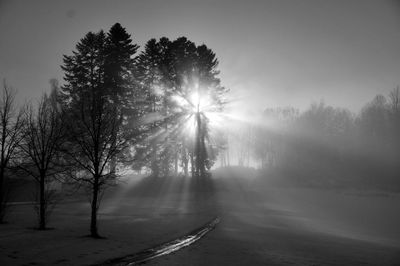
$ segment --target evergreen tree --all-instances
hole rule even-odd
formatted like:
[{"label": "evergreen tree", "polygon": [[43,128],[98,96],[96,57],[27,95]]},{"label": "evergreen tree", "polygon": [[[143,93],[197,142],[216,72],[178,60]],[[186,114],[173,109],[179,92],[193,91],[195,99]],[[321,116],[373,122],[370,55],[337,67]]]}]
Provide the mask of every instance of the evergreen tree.
[{"label": "evergreen tree", "polygon": [[104,63],[105,77],[105,86],[112,101],[122,108],[121,112],[123,112],[129,104],[133,93],[132,74],[135,60],[134,56],[139,46],[135,44],[132,44],[132,40],[130,35],[126,31],[119,23],[115,23],[107,34],[105,50],[105,59]]},{"label": "evergreen tree", "polygon": [[[215,154],[211,156],[208,128],[208,120],[204,113],[195,112],[195,103],[190,99],[194,93],[208,96],[210,102],[207,111],[220,111],[224,103],[222,97],[226,90],[220,85],[220,81],[217,76],[219,73],[217,69],[218,61],[214,53],[204,45],[198,46],[183,36],[171,42],[166,38],[161,38],[158,42],[153,39],[146,44],[145,49],[138,58],[137,67],[138,72],[137,79],[146,92],[147,106],[146,112],[160,118],[151,124],[152,144],[148,144],[152,152],[147,153],[147,160],[150,164],[153,174],[158,174],[163,167],[164,174],[168,174],[171,168],[175,166],[175,173],[179,164],[178,160],[181,159],[184,170],[187,172],[190,155],[193,172],[203,176],[215,159]],[[197,128],[194,142],[187,139],[188,130],[181,126],[190,120],[194,120]],[[163,144],[154,146],[154,142]]]},{"label": "evergreen tree", "polygon": [[[118,130],[131,131],[130,128],[136,128],[129,124],[128,126],[128,121],[133,119],[137,114],[138,111],[135,105],[135,84],[133,81],[133,77],[135,57],[134,56],[139,46],[132,43],[131,37],[119,23],[117,23],[112,26],[107,35],[105,46],[104,71],[105,72],[104,83],[105,89],[110,101],[115,105],[117,112],[117,116],[115,119],[122,122]],[[111,170],[115,175],[117,158],[113,158],[111,164]]]},{"label": "evergreen tree", "polygon": [[105,50],[106,37],[105,32],[101,31],[97,33],[90,32],[85,35],[76,46],[76,50],[69,56],[64,55],[63,64],[61,67],[64,71],[65,75],[64,76],[65,83],[61,88],[63,102],[70,108],[74,108],[76,104],[80,102],[84,98],[92,94],[104,93],[104,72]]},{"label": "evergreen tree", "polygon": [[[208,120],[205,112],[214,112],[222,110],[224,103],[223,97],[227,90],[220,85],[220,81],[218,77],[219,71],[217,70],[218,64],[215,53],[205,45],[196,46],[195,44],[184,37],[180,37],[171,44],[172,64],[173,65],[172,82],[175,94],[181,95],[189,104],[189,108],[173,108],[175,114],[171,116],[178,120],[190,116],[194,117],[196,124],[194,138],[194,148],[186,147],[193,152],[190,153],[192,164],[192,175],[203,176],[206,174],[206,170],[211,167],[216,158],[216,149],[211,145],[210,138]],[[193,102],[192,95],[207,96],[208,100],[207,106],[202,106],[199,110],[199,102]]]},{"label": "evergreen tree", "polygon": [[136,80],[142,94],[141,108],[145,115],[144,122],[146,126],[146,139],[142,146],[137,148],[136,156],[138,161],[150,167],[153,176],[167,175],[169,165],[168,161],[169,155],[165,144],[166,138],[166,134],[165,129],[167,121],[167,101],[168,87],[164,85],[166,82],[166,77],[169,73],[168,58],[168,54],[170,42],[167,38],[161,38],[159,42],[154,39],[149,40],[146,44],[143,52],[139,55],[136,66]]}]

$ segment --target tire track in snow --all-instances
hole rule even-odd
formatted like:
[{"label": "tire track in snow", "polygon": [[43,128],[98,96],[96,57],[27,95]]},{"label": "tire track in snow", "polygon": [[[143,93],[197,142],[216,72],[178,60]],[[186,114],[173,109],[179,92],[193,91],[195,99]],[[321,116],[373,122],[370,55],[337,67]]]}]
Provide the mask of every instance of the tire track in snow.
[{"label": "tire track in snow", "polygon": [[162,256],[175,252],[194,243],[199,240],[209,232],[214,229],[219,222],[221,218],[217,217],[212,220],[203,226],[199,228],[194,230],[188,234],[179,238],[157,246],[152,248],[141,251],[137,253],[120,258],[112,259],[100,264],[95,264],[98,266],[130,266],[137,265],[156,258]]}]

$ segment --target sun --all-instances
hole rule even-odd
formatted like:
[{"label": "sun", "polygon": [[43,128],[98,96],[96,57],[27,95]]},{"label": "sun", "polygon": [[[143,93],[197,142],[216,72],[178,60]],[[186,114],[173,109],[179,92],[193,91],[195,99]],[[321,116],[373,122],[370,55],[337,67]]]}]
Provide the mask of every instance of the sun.
[{"label": "sun", "polygon": [[189,100],[193,112],[209,113],[212,105],[213,105],[212,100],[211,102],[211,97],[207,94],[206,93],[202,94],[197,91],[195,91],[190,95]]},{"label": "sun", "polygon": [[227,130],[228,123],[226,114],[222,113],[218,103],[213,96],[213,91],[207,87],[200,87],[196,84],[192,86],[188,86],[185,92],[177,92],[170,97],[174,102],[176,107],[175,110],[181,114],[180,127],[180,132],[187,137],[195,139],[199,130],[206,130],[209,137],[213,135],[217,132],[221,132]]},{"label": "sun", "polygon": [[200,103],[201,101],[200,96],[198,92],[195,92],[191,94],[190,99],[191,104],[193,109],[193,111],[198,112],[200,111]]}]

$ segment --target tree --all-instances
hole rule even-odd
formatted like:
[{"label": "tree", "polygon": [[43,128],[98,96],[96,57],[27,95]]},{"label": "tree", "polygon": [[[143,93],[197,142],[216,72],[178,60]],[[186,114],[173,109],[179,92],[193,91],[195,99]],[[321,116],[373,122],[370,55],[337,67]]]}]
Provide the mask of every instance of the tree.
[{"label": "tree", "polygon": [[211,140],[209,114],[221,112],[225,104],[224,95],[227,91],[220,83],[218,76],[219,72],[217,68],[219,63],[214,52],[205,45],[196,46],[195,44],[184,37],[181,37],[171,43],[172,67],[171,83],[173,84],[173,91],[175,95],[180,95],[188,104],[183,106],[171,108],[173,113],[172,117],[176,117],[175,123],[184,117],[188,118],[192,117],[195,121],[194,148],[192,155],[194,164],[194,171],[193,175],[198,177],[206,175],[206,170],[210,168],[216,157],[216,150]]},{"label": "tree", "polygon": [[400,134],[400,88],[398,85],[397,87],[392,89],[389,94],[389,105],[391,110],[390,115],[390,124],[391,134],[392,144],[393,148],[396,150],[399,155],[400,151],[400,147],[398,139],[398,137]]},{"label": "tree", "polygon": [[18,167],[34,178],[39,186],[38,213],[39,219],[39,229],[42,230],[46,229],[47,224],[53,203],[53,193],[51,185],[57,175],[64,171],[65,167],[62,163],[61,154],[61,149],[65,140],[65,122],[64,115],[60,107],[57,103],[57,93],[54,89],[49,97],[44,93],[36,111],[31,105],[25,113],[24,137],[19,146],[24,159]]},{"label": "tree", "polygon": [[152,39],[147,42],[142,53],[138,56],[135,68],[135,80],[141,94],[136,97],[143,100],[139,104],[144,116],[143,120],[145,127],[143,134],[145,138],[143,145],[137,149],[136,156],[137,161],[142,162],[150,168],[153,176],[162,176],[167,175],[168,169],[169,152],[167,145],[163,145],[167,139],[166,128],[168,128],[167,121],[167,108],[169,91],[169,87],[165,85],[170,70],[169,59],[169,50],[170,42],[168,38],[163,37],[159,41]]},{"label": "tree", "polygon": [[380,145],[387,140],[388,126],[388,117],[387,102],[386,98],[382,95],[376,95],[373,100],[364,106],[361,111],[359,119],[360,128],[362,131],[362,133],[369,137],[376,138],[377,142],[374,144]]},{"label": "tree", "polygon": [[16,110],[14,101],[16,92],[12,88],[8,87],[4,80],[2,94],[0,101],[0,125],[1,135],[0,142],[1,148],[0,153],[0,222],[2,222],[6,213],[8,190],[9,189],[6,184],[6,170],[9,168],[10,164],[15,158],[17,147],[22,138],[22,129],[23,125],[22,112]]},{"label": "tree", "polygon": [[127,143],[126,138],[123,133],[118,130],[121,121],[116,120],[117,111],[115,107],[107,102],[104,96],[95,93],[89,97],[80,101],[80,105],[77,109],[69,111],[69,115],[68,134],[70,138],[70,143],[72,147],[65,151],[67,157],[75,168],[74,179],[84,184],[89,189],[91,196],[91,217],[90,232],[92,237],[99,237],[97,225],[97,213],[100,203],[101,195],[104,190],[114,179],[114,174],[110,166],[112,159],[123,152],[127,147]]},{"label": "tree", "polygon": [[104,80],[106,92],[109,96],[111,101],[126,115],[127,109],[130,109],[130,101],[133,94],[133,87],[134,85],[132,81],[134,68],[134,64],[136,60],[134,56],[139,46],[132,43],[131,35],[128,34],[125,29],[119,23],[115,23],[110,29],[105,40],[104,59]]},{"label": "tree", "polygon": [[[117,23],[112,26],[107,35],[105,46],[104,69],[104,85],[111,102],[115,105],[117,112],[116,120],[121,121],[120,130],[129,130],[126,126],[128,125],[127,121],[135,115],[133,104],[135,98],[134,92],[135,84],[133,81],[134,64],[135,60],[134,56],[139,46],[132,43],[131,37],[119,23]],[[115,173],[116,167],[116,158],[113,158],[111,165],[112,170],[111,171]]]},{"label": "tree", "polygon": [[77,105],[88,96],[89,96],[96,90],[104,90],[104,75],[105,47],[106,37],[103,31],[96,33],[90,32],[85,35],[76,46],[76,49],[71,56],[64,55],[62,69],[65,73],[64,77],[65,83],[61,88],[61,99],[65,106],[72,109]]},{"label": "tree", "polygon": [[[114,181],[114,174],[111,163],[116,156],[123,154],[127,147],[128,138],[125,131],[119,130],[125,118],[121,114],[122,96],[117,93],[111,94],[109,85],[106,81],[109,77],[106,71],[106,62],[107,49],[106,45],[107,41],[104,33],[100,30],[99,34],[90,32],[77,44],[76,49],[71,56],[64,56],[64,64],[62,68],[65,72],[65,78],[66,83],[62,88],[63,95],[62,100],[68,114],[67,122],[68,128],[68,144],[70,148],[64,150],[67,159],[74,167],[71,176],[76,180],[86,185],[91,196],[91,214],[90,233],[92,237],[99,237],[97,223],[97,215],[102,193],[107,186]],[[117,81],[111,78],[112,83]]]},{"label": "tree", "polygon": [[[151,169],[157,174],[162,167],[164,175],[168,175],[169,169],[175,166],[175,172],[177,171],[179,158],[184,161],[184,166],[187,159],[186,155],[189,154],[192,168],[192,175],[204,175],[207,169],[212,163],[215,158],[211,155],[211,146],[207,112],[220,112],[224,104],[223,97],[227,90],[220,85],[220,80],[216,77],[219,73],[217,69],[218,61],[214,53],[204,45],[197,46],[185,37],[181,37],[171,42],[166,38],[161,38],[158,42],[153,39],[146,44],[145,49],[138,58],[137,69],[139,73],[137,77],[138,83],[142,85],[146,93],[148,115],[154,113],[159,119],[154,121],[148,126],[153,128],[157,137],[155,141],[150,144],[152,150]],[[194,141],[189,141],[183,136],[188,134],[188,130],[182,130],[187,123],[192,123],[196,128],[192,137]],[[162,142],[163,146],[153,144]],[[196,94],[200,97],[192,97]]]}]

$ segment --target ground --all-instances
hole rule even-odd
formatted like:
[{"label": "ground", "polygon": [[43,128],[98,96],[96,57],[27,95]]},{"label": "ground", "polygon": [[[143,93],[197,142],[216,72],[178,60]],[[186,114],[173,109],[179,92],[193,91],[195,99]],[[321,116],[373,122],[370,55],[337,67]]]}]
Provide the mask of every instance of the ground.
[{"label": "ground", "polygon": [[89,231],[89,204],[76,196],[58,205],[53,214],[49,226],[54,229],[45,231],[33,230],[36,220],[30,204],[14,205],[8,223],[0,226],[0,265],[92,265],[106,260],[131,254],[178,237],[202,225],[217,215],[222,219],[214,230],[194,244],[177,252],[145,263],[149,265],[400,265],[400,219],[398,209],[400,205],[400,195],[380,192],[311,189],[266,187],[250,178],[244,178],[233,171],[223,178],[217,175],[206,183],[180,178],[166,180],[153,178],[141,179],[137,178],[110,189],[100,209],[99,223],[100,233],[107,239],[92,239],[86,236]]}]

